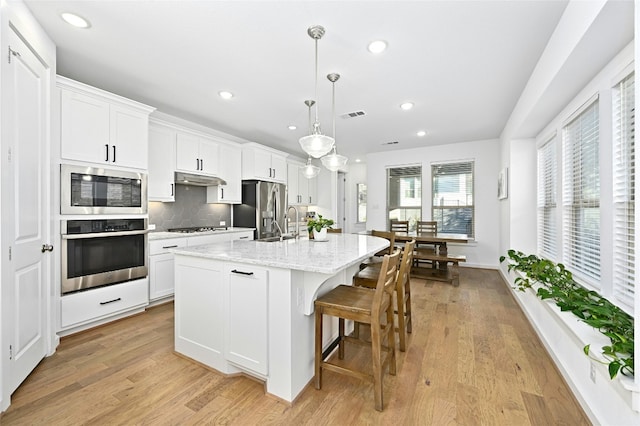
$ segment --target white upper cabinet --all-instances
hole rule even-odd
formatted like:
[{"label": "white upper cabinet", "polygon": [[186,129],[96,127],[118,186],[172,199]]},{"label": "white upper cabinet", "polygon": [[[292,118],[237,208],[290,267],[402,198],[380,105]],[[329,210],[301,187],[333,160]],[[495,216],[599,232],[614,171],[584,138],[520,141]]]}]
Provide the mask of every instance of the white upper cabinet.
[{"label": "white upper cabinet", "polygon": [[148,197],[149,201],[175,201],[175,153],[176,131],[172,128],[152,123],[149,130],[149,148]]},{"label": "white upper cabinet", "polygon": [[176,144],[176,170],[198,174],[215,176],[219,176],[219,144],[210,139],[190,133],[178,132]]},{"label": "white upper cabinet", "polygon": [[282,183],[286,183],[287,177],[287,165],[286,158],[287,154],[276,151],[255,143],[248,143],[243,146],[242,161],[242,179],[247,180],[254,180],[252,179]]},{"label": "white upper cabinet", "polygon": [[149,114],[155,109],[150,107],[63,77],[58,76],[57,85],[60,90],[61,112],[61,159],[94,163],[104,166],[132,168],[146,170],[148,166],[148,142]]},{"label": "white upper cabinet", "polygon": [[242,192],[241,172],[242,164],[242,151],[239,146],[222,143],[219,146],[219,176],[226,181],[226,185],[213,186],[207,188],[207,203],[214,203],[241,204]]},{"label": "white upper cabinet", "polygon": [[303,173],[304,165],[289,161],[287,165],[288,167],[288,179],[287,183],[288,191],[288,199],[289,205],[311,205],[317,203],[317,178],[307,179]]}]

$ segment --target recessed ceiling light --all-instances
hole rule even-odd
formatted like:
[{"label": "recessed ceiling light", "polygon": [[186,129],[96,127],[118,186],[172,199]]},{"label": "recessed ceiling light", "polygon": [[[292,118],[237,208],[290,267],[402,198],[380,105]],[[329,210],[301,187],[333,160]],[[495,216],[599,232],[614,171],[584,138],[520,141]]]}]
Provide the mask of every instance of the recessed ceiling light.
[{"label": "recessed ceiling light", "polygon": [[218,93],[221,98],[227,100],[233,98],[233,93],[226,91],[221,91]]},{"label": "recessed ceiling light", "polygon": [[75,14],[67,12],[64,12],[60,15],[64,21],[71,25],[76,27],[85,29],[91,27],[89,21]]},{"label": "recessed ceiling light", "polygon": [[426,135],[426,131],[420,130],[422,131],[418,131],[417,133],[417,136],[422,137]]},{"label": "recessed ceiling light", "polygon": [[412,109],[414,105],[412,102],[404,102],[406,103],[402,103],[400,106],[401,109],[407,111]]},{"label": "recessed ceiling light", "polygon": [[297,126],[293,125],[289,125],[288,128],[290,130],[296,130],[297,128]]},{"label": "recessed ceiling light", "polygon": [[372,42],[368,45],[368,49],[371,53],[378,54],[386,50],[387,44],[385,41],[381,40],[376,40]]},{"label": "recessed ceiling light", "polygon": [[358,158],[356,159],[355,160],[356,163],[360,163],[361,161],[362,160]]}]

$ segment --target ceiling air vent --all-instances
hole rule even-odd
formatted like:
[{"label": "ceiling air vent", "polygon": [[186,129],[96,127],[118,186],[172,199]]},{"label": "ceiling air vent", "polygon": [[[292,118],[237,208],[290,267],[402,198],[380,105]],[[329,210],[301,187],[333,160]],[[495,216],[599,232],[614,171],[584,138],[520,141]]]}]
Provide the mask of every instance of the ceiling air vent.
[{"label": "ceiling air vent", "polygon": [[358,117],[363,116],[366,114],[364,111],[360,110],[361,111],[356,111],[340,115],[341,118],[346,119]]}]

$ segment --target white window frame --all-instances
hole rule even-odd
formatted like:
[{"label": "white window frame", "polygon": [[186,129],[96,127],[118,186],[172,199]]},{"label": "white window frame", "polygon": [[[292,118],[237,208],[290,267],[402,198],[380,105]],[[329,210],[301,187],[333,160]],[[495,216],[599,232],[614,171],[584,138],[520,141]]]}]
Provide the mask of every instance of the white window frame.
[{"label": "white window frame", "polygon": [[613,259],[612,301],[628,312],[633,313],[634,309],[635,287],[635,169],[635,77],[633,72],[623,77],[612,89],[613,137],[613,234],[614,238]]},{"label": "white window frame", "polygon": [[[471,220],[470,229],[466,233],[469,238],[475,238],[475,232],[475,160],[465,160],[463,161],[454,161],[431,164],[431,187],[432,191],[431,202],[431,208],[432,220],[438,221],[438,232],[450,232],[441,225],[441,220],[444,210],[465,209],[471,209]],[[445,166],[454,166],[463,164],[469,164],[471,168],[471,187],[470,198],[467,198],[464,205],[452,205],[449,203],[436,200],[439,195],[436,190],[435,185],[436,177],[443,174],[437,173],[436,168]]]},{"label": "white window frame", "polygon": [[538,165],[537,207],[538,211],[538,239],[537,246],[539,255],[549,259],[557,259],[558,255],[558,225],[557,221],[558,203],[558,193],[557,195],[558,174],[557,134],[554,132],[538,149],[537,157]]},{"label": "white window frame", "polygon": [[599,102],[597,94],[575,112],[562,126],[563,170],[563,262],[573,273],[576,278],[597,290],[601,290],[600,230],[600,207]]}]

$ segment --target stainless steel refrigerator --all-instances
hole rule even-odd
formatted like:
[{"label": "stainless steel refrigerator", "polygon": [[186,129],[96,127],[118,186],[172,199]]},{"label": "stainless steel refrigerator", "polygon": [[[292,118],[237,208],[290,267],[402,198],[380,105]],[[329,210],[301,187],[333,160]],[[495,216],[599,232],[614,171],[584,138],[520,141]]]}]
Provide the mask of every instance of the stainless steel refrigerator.
[{"label": "stainless steel refrigerator", "polygon": [[287,232],[286,221],[287,195],[286,185],[269,182],[252,180],[242,181],[242,204],[237,205],[233,205],[233,223],[235,227],[245,227],[256,228],[254,235],[254,239],[259,239],[278,236]]}]

